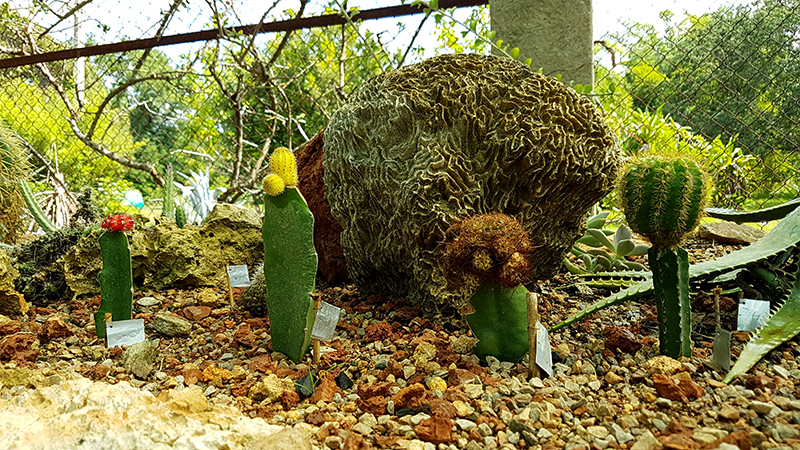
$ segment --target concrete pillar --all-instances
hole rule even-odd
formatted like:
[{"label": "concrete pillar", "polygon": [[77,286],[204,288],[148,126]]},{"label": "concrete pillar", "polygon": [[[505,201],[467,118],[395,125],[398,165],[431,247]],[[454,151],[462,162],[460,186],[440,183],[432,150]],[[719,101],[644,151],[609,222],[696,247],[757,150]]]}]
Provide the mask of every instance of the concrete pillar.
[{"label": "concrete pillar", "polygon": [[573,80],[575,84],[584,84],[593,83],[593,55],[592,0],[491,0],[490,5],[491,27],[496,33],[495,39],[501,39],[512,48],[517,47],[521,50],[519,60],[532,59],[534,69],[543,68],[543,73],[554,76],[559,73],[566,84]]}]

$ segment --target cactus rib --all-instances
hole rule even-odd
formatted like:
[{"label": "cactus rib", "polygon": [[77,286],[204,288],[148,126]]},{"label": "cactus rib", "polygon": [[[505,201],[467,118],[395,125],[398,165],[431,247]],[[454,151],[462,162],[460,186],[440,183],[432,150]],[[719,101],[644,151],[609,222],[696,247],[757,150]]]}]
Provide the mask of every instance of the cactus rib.
[{"label": "cactus rib", "polygon": [[19,191],[23,197],[27,207],[34,219],[44,232],[48,234],[55,232],[57,228],[47,216],[44,212],[39,204],[36,200],[33,192],[26,180],[20,179],[18,182]]}]

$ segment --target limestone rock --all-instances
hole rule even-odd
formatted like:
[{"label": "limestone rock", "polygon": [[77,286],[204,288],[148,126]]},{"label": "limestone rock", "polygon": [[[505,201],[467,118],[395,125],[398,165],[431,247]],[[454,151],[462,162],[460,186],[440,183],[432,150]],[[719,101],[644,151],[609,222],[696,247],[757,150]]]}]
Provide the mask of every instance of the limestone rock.
[{"label": "limestone rock", "polygon": [[80,378],[49,387],[26,391],[12,400],[0,400],[0,448],[7,449],[54,450],[126,448],[190,450],[227,448],[232,450],[257,449],[287,449],[312,450],[310,436],[301,428],[288,428],[267,424],[263,419],[246,417],[233,407],[210,405],[199,389],[191,388],[165,393],[163,401],[159,401],[149,393],[134,388],[125,382],[114,385]]},{"label": "limestone rock", "polygon": [[132,374],[141,379],[146,379],[153,369],[153,365],[157,357],[156,350],[157,345],[154,341],[145,340],[145,341],[134,344],[127,348],[122,355],[122,363],[127,372]]},{"label": "limestone rock", "polygon": [[764,231],[747,225],[730,222],[711,222],[701,224],[699,232],[699,238],[737,245],[743,245],[751,244],[767,234]]},{"label": "limestone rock", "polygon": [[404,296],[417,303],[464,306],[476,287],[467,285],[456,291],[448,290],[439,264],[445,231],[455,222],[480,213],[503,213],[515,217],[529,234],[535,249],[530,255],[533,279],[544,279],[556,274],[567,251],[585,231],[586,212],[613,187],[620,164],[619,147],[615,137],[589,99],[513,59],[479,55],[456,54],[440,56],[372,78],[333,115],[324,135],[324,188],[333,216],[342,226],[341,240],[349,275],[362,291]]},{"label": "limestone rock", "polygon": [[155,330],[164,335],[172,337],[177,336],[188,336],[191,330],[192,324],[186,320],[168,313],[157,313],[153,320],[152,325]]},{"label": "limestone rock", "polygon": [[23,295],[15,290],[14,285],[14,281],[19,277],[19,273],[13,266],[10,259],[5,250],[0,249],[0,312],[12,314],[26,314],[28,310],[28,305]]},{"label": "limestone rock", "polygon": [[295,389],[294,384],[290,378],[279,378],[274,374],[270,374],[259,381],[251,387],[247,395],[256,402],[260,402],[266,400],[266,403],[272,403],[278,400],[278,398],[283,392],[288,391],[294,392]]},{"label": "limestone rock", "polygon": [[[196,286],[226,286],[228,282],[225,265],[254,265],[263,259],[263,241],[261,233],[261,219],[255,211],[224,203],[218,203],[201,226],[188,225],[182,229],[167,219],[154,225],[136,226],[130,236],[130,242],[134,283],[138,287],[161,290],[167,287]],[[63,258],[65,279],[74,296],[100,293],[97,277],[102,267],[98,240],[100,230],[83,237]]]},{"label": "limestone rock", "polygon": [[348,279],[345,257],[340,243],[341,225],[332,217],[330,205],[325,196],[325,186],[323,180],[324,171],[323,166],[323,142],[324,130],[309,141],[297,155],[298,173],[299,180],[298,187],[306,200],[314,217],[314,243],[318,256],[318,268],[321,275],[330,283],[340,282]]}]

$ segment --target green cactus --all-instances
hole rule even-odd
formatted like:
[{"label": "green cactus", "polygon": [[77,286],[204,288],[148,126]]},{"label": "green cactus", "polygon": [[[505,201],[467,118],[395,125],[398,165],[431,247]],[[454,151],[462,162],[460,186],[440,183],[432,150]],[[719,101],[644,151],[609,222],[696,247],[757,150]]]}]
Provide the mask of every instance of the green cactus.
[{"label": "green cactus", "polygon": [[131,229],[134,221],[125,215],[111,216],[104,221],[103,226],[106,230],[99,239],[103,263],[103,267],[98,277],[101,289],[101,306],[94,315],[95,321],[96,333],[99,338],[106,338],[105,319],[105,313],[111,313],[112,321],[130,320],[132,313],[133,289],[131,256],[125,231]]},{"label": "green cactus", "polygon": [[44,212],[39,204],[36,200],[33,192],[29,185],[25,179],[19,179],[18,184],[19,190],[27,206],[29,211],[37,223],[45,233],[50,234],[56,230],[56,227]]},{"label": "green cactus", "polygon": [[627,166],[620,183],[620,198],[626,219],[631,228],[649,240],[654,245],[648,251],[649,263],[653,273],[653,286],[657,309],[661,353],[671,357],[691,356],[691,310],[689,294],[689,270],[688,253],[678,246],[686,234],[693,230],[699,222],[706,198],[706,176],[696,163],[687,159],[651,156]]},{"label": "green cactus", "polygon": [[184,228],[187,222],[187,216],[185,211],[183,207],[181,206],[180,206],[175,209],[175,219],[176,225],[180,228]]},{"label": "green cactus", "polygon": [[[286,186],[278,192],[265,183],[265,208],[262,232],[265,252],[264,277],[266,288],[266,300],[270,323],[273,350],[284,354],[295,362],[301,361],[307,353],[311,343],[311,332],[315,318],[312,298],[310,294],[314,292],[317,267],[317,256],[313,242],[313,232],[314,218],[305,200],[294,184],[297,180],[294,158],[290,150],[282,147],[275,150],[270,161],[271,168],[279,171],[281,180]],[[268,175],[265,181],[275,181]],[[294,176],[290,169],[294,166]]]},{"label": "green cactus", "polygon": [[466,317],[468,324],[479,341],[473,350],[481,359],[491,355],[503,361],[517,362],[528,351],[527,290],[522,284],[529,276],[530,264],[527,258],[533,247],[526,233],[515,219],[503,214],[485,214],[472,217],[456,223],[447,230],[444,243],[445,250],[442,262],[443,272],[451,288],[471,285],[477,288],[469,301],[475,311]]}]

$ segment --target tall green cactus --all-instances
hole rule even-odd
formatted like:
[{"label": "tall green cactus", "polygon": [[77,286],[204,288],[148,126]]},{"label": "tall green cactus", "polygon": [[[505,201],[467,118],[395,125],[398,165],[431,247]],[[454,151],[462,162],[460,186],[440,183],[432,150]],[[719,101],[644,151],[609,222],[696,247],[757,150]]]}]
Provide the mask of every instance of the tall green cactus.
[{"label": "tall green cactus", "polygon": [[25,179],[18,179],[18,187],[29,211],[37,223],[45,233],[49,234],[54,232],[57,228],[44,212],[39,204],[36,200],[33,192],[29,185]]},{"label": "tall green cactus", "polygon": [[695,162],[686,159],[657,156],[650,156],[628,166],[623,175],[620,188],[620,198],[626,219],[631,229],[648,239],[653,245],[648,252],[649,261],[653,275],[653,286],[657,309],[661,353],[672,357],[691,356],[691,310],[689,294],[689,270],[688,253],[678,246],[685,235],[697,226],[704,206],[707,192],[705,175]]},{"label": "tall green cactus", "polygon": [[317,256],[313,242],[313,231],[314,219],[305,200],[296,187],[297,179],[296,163],[292,152],[283,146],[273,152],[270,162],[271,173],[266,176],[262,184],[266,192],[264,219],[262,233],[264,244],[264,278],[267,289],[266,300],[270,323],[273,350],[284,354],[295,362],[301,361],[307,353],[311,343],[311,332],[315,316],[311,294],[315,289],[315,280],[317,268]]},{"label": "tall green cactus", "polygon": [[131,256],[125,231],[129,230],[135,225],[132,218],[122,215],[112,215],[105,219],[102,226],[106,230],[99,239],[103,263],[103,267],[98,277],[101,289],[101,306],[94,315],[97,337],[106,338],[105,315],[111,313],[112,321],[130,320],[132,315],[133,288]]}]

